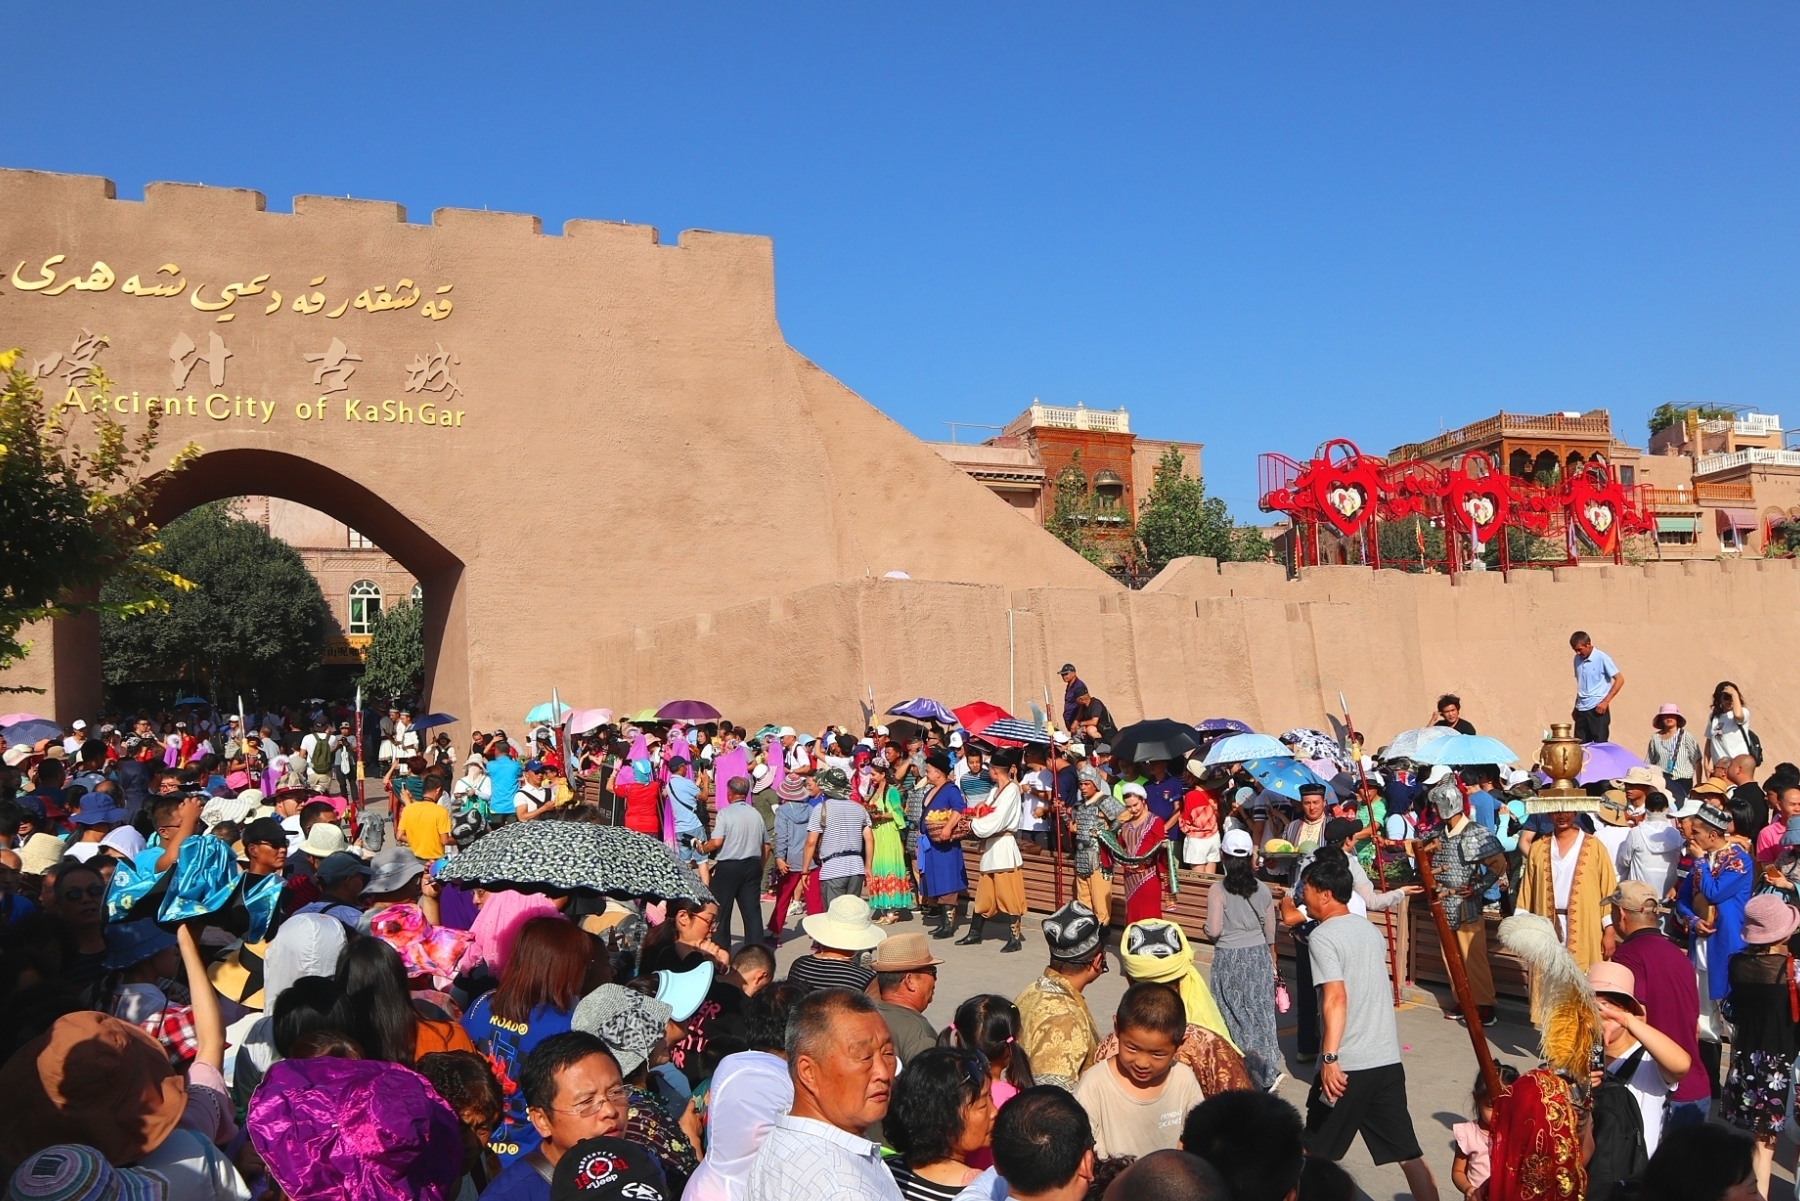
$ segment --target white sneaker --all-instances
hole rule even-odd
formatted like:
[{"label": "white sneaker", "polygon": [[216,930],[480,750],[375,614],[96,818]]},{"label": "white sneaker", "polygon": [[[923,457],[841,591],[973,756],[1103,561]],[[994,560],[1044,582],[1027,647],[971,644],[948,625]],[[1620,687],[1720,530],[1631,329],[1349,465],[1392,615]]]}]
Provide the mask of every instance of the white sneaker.
[{"label": "white sneaker", "polygon": [[1283,1082],[1288,1078],[1285,1071],[1277,1073],[1279,1074],[1268,1087],[1266,1091],[1272,1094],[1276,1093]]}]

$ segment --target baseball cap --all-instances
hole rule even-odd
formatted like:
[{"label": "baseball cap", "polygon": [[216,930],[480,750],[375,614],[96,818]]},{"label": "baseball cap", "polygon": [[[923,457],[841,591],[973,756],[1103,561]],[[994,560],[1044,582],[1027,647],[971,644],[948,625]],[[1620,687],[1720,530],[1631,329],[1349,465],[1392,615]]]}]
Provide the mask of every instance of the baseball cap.
[{"label": "baseball cap", "polygon": [[1223,854],[1235,857],[1245,857],[1252,854],[1254,847],[1251,835],[1246,831],[1239,829],[1232,829],[1225,832],[1221,842],[1221,850]]},{"label": "baseball cap", "polygon": [[1336,846],[1354,835],[1361,827],[1353,820],[1341,817],[1332,819],[1325,824],[1322,833],[1322,845]]},{"label": "baseball cap", "polygon": [[1620,882],[1615,891],[1603,901],[1603,905],[1616,906],[1627,912],[1640,913],[1653,913],[1660,910],[1661,902],[1655,890],[1649,885],[1641,881],[1629,880]]},{"label": "baseball cap", "polygon": [[544,769],[544,765],[542,761],[537,759],[532,759],[523,765],[522,770],[537,773],[541,773]]},{"label": "baseball cap", "polygon": [[1059,674],[1068,673],[1072,673],[1076,671],[1075,666],[1071,663],[1065,663],[1059,670]]},{"label": "baseball cap", "polygon": [[326,856],[319,864],[314,873],[316,881],[323,886],[334,886],[354,875],[371,876],[372,868],[353,852],[341,851]]},{"label": "baseball cap", "polygon": [[263,817],[249,823],[244,829],[241,841],[246,850],[249,846],[258,844],[284,847],[288,847],[288,836],[279,821],[271,817]]},{"label": "baseball cap", "polygon": [[602,1136],[579,1142],[562,1155],[552,1176],[549,1192],[550,1201],[666,1201],[668,1184],[660,1167],[642,1146],[617,1137]]}]

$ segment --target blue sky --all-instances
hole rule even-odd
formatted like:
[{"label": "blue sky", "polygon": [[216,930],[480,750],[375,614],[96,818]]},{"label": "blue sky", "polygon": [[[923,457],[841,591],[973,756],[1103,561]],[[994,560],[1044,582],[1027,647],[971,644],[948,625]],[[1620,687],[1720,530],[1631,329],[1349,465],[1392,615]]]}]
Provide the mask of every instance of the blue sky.
[{"label": "blue sky", "polygon": [[538,213],[552,230],[574,215],[770,234],[776,243],[780,320],[790,342],[923,438],[947,437],[946,421],[1002,424],[1030,401],[1129,408],[1138,433],[1205,441],[1208,489],[1255,517],[1255,455],[1347,436],[1374,451],[1494,412],[1610,407],[1618,429],[1641,446],[1647,410],[1670,398],[1761,406],[1800,427],[1800,225],[1800,10],[1788,5],[831,5],[10,5],[6,165],[109,175],[125,197],[162,178],[255,187],[279,210],[298,192],[400,200],[416,221],[443,205]]}]

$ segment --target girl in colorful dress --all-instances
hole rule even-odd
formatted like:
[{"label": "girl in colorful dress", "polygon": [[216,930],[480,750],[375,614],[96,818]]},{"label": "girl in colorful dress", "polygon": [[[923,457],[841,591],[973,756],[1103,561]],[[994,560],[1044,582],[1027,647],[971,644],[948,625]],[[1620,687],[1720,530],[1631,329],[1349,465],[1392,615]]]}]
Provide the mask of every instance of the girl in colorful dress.
[{"label": "girl in colorful dress", "polygon": [[903,835],[905,831],[904,800],[887,765],[870,767],[871,795],[865,803],[870,812],[873,831],[873,858],[868,875],[868,898],[877,924],[892,925],[911,913],[915,897],[905,858]]}]

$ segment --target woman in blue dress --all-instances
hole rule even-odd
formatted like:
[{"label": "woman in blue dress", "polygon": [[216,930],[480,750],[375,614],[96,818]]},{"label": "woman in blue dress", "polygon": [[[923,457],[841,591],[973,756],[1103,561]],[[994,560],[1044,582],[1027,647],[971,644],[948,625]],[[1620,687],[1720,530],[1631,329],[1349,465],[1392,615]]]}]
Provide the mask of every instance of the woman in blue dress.
[{"label": "woman in blue dress", "polygon": [[968,882],[961,842],[966,804],[963,794],[951,777],[951,762],[941,750],[926,758],[925,775],[929,790],[923,805],[924,823],[916,843],[916,861],[927,920],[937,919],[938,925],[930,931],[935,939],[951,938],[962,918],[962,896]]}]

